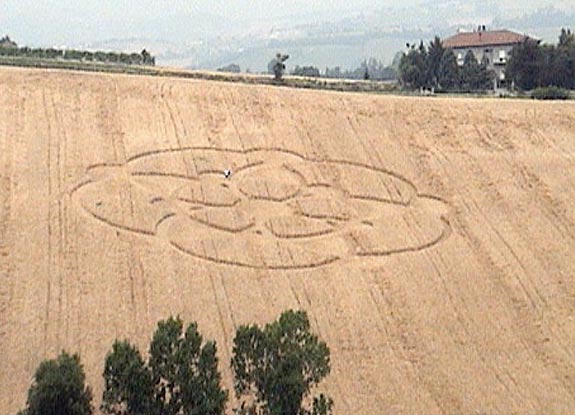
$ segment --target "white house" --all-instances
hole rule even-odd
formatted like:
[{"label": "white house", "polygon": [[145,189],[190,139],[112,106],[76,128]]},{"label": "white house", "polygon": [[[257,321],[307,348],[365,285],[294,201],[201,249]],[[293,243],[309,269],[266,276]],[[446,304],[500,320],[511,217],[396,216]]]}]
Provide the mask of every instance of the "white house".
[{"label": "white house", "polygon": [[462,66],[466,55],[468,51],[472,51],[479,62],[486,61],[488,68],[494,71],[496,76],[495,83],[495,87],[501,87],[506,85],[505,68],[511,51],[513,47],[523,42],[530,37],[526,35],[517,33],[507,30],[498,30],[490,31],[486,30],[485,26],[480,26],[475,32],[461,32],[442,41],[445,48],[453,50],[457,59],[458,65]]}]

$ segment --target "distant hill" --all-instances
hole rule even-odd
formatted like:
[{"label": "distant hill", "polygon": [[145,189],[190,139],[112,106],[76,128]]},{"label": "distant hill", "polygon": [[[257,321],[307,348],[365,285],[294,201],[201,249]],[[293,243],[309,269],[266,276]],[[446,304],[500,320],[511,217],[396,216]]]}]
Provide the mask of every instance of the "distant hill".
[{"label": "distant hill", "polygon": [[[308,8],[296,13],[298,2],[271,10],[266,17],[262,1],[254,1],[250,15],[242,14],[232,17],[231,12],[212,8],[208,12],[178,3],[179,7],[167,13],[160,7],[154,15],[140,10],[127,20],[119,16],[97,16],[83,23],[71,10],[48,9],[35,15],[25,14],[12,20],[0,15],[0,26],[21,43],[36,46],[48,47],[65,45],[69,47],[123,51],[146,48],[156,55],[158,64],[197,69],[214,69],[234,63],[253,72],[265,71],[269,60],[279,50],[290,54],[289,67],[313,65],[323,70],[326,66],[347,69],[355,68],[366,58],[373,57],[389,64],[398,50],[403,50],[406,42],[426,41],[437,35],[444,37],[451,35],[459,28],[471,29],[479,24],[525,32],[548,41],[555,40],[561,27],[575,24],[575,6],[572,1],[558,0],[551,3],[547,0],[534,0],[527,4],[511,1],[503,3],[493,0],[427,0],[420,2],[408,1],[388,7],[382,7],[363,1],[354,4],[362,6],[354,8],[337,0],[332,8],[322,7]],[[65,33],[44,24],[45,19],[62,22],[67,29]],[[228,8],[240,11],[242,6],[235,3]]]}]

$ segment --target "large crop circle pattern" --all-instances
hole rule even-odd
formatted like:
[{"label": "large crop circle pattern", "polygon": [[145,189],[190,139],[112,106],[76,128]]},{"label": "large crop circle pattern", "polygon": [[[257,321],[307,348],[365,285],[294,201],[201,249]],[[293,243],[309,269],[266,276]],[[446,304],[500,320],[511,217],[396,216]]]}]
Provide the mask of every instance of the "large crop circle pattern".
[{"label": "large crop circle pattern", "polygon": [[[283,149],[260,149],[238,150],[195,147],[152,151],[134,156],[123,164],[100,164],[89,168],[83,181],[72,193],[75,203],[93,219],[108,227],[157,239],[186,255],[224,265],[273,270],[314,268],[353,258],[383,257],[427,249],[439,243],[449,235],[448,205],[437,197],[419,194],[416,185],[396,172],[346,160],[317,160]],[[229,168],[233,174],[227,179],[222,172]]]}]

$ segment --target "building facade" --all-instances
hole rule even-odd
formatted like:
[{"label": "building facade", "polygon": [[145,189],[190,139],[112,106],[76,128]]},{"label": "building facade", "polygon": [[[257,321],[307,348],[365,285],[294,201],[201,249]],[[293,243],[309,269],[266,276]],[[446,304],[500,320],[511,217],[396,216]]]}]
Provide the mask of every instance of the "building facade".
[{"label": "building facade", "polygon": [[510,55],[511,50],[517,45],[529,38],[527,35],[517,33],[507,30],[488,31],[484,26],[480,26],[475,32],[461,32],[444,40],[442,46],[453,51],[456,57],[459,66],[463,66],[465,57],[469,50],[473,53],[479,62],[486,62],[488,68],[495,73],[494,88],[499,88],[509,86],[505,76],[505,68]]}]

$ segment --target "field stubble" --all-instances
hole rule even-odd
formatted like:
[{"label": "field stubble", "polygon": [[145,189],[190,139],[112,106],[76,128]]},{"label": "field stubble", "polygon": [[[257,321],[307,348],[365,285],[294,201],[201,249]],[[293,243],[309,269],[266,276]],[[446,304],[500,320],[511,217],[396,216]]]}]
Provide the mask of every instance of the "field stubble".
[{"label": "field stubble", "polygon": [[[156,322],[172,313],[198,322],[205,337],[217,340],[227,388],[232,386],[228,364],[235,327],[248,322],[266,323],[288,308],[308,309],[314,329],[332,349],[332,372],[323,388],[336,400],[336,414],[533,413],[561,414],[575,412],[575,364],[572,345],[575,340],[575,230],[573,154],[575,149],[574,104],[462,99],[426,99],[356,95],[164,78],[3,68],[0,72],[0,324],[0,413],[15,413],[23,404],[36,365],[63,349],[80,353],[96,397],[101,396],[103,360],[115,338],[129,338],[145,350]],[[233,173],[229,180],[221,173],[228,167]]]}]

